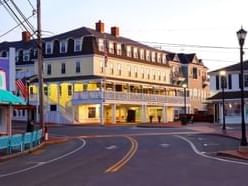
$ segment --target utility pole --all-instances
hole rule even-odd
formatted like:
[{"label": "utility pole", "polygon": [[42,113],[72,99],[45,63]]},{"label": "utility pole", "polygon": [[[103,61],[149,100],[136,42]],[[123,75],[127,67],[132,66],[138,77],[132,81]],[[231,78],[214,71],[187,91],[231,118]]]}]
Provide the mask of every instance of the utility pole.
[{"label": "utility pole", "polygon": [[[45,129],[43,115],[44,117],[44,104],[43,99],[44,101],[43,92],[43,51],[42,46],[41,29],[41,9],[40,0],[37,0],[37,45],[38,57],[37,55],[38,63],[38,74],[39,92],[39,116],[40,128],[41,128],[43,132],[44,130]],[[44,132],[43,133],[44,135]]]}]

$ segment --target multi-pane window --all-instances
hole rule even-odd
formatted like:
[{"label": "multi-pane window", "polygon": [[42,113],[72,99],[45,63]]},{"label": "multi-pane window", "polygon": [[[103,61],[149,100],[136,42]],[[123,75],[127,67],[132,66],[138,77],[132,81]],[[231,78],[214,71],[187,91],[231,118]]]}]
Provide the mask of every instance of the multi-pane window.
[{"label": "multi-pane window", "polygon": [[144,60],[144,50],[142,49],[139,50],[140,58],[140,59]]},{"label": "multi-pane window", "polygon": [[81,72],[81,68],[79,60],[77,63],[76,61],[76,70],[75,68],[76,73],[80,73]]},{"label": "multi-pane window", "polygon": [[147,70],[147,78],[149,81],[150,77],[150,72],[148,68]]},{"label": "multi-pane window", "polygon": [[110,41],[109,41],[108,45],[109,49],[109,53],[114,54],[114,43]]},{"label": "multi-pane window", "polygon": [[30,59],[30,55],[29,50],[24,50],[23,53],[23,61],[29,61]]},{"label": "multi-pane window", "polygon": [[153,73],[153,80],[157,79],[156,78],[155,72],[153,70],[152,75]]},{"label": "multi-pane window", "polygon": [[162,57],[161,59],[161,54],[159,53],[157,53],[157,62],[160,63],[161,63],[162,59],[161,61]]},{"label": "multi-pane window", "polygon": [[161,72],[159,70],[158,75],[158,79],[160,82],[161,78]]},{"label": "multi-pane window", "polygon": [[117,55],[122,55],[122,48],[120,43],[117,43],[116,46],[116,51]]},{"label": "multi-pane window", "polygon": [[71,96],[72,94],[72,85],[68,85],[68,96]]},{"label": "multi-pane window", "polygon": [[60,42],[60,53],[66,53],[67,51],[67,44],[65,40],[61,41]]},{"label": "multi-pane window", "polygon": [[117,69],[118,67],[118,74],[121,75],[121,65],[119,63]]},{"label": "multi-pane window", "polygon": [[62,86],[60,84],[58,88],[59,88],[59,96],[62,96]]},{"label": "multi-pane window", "polygon": [[150,51],[148,50],[146,50],[146,60],[149,61],[150,61]]},{"label": "multi-pane window", "polygon": [[248,87],[248,75],[244,75],[244,87]]},{"label": "multi-pane window", "polygon": [[164,72],[163,77],[163,81],[166,81],[166,74]]},{"label": "multi-pane window", "polygon": [[102,39],[98,39],[98,50],[102,52],[104,52],[104,40]]},{"label": "multi-pane window", "polygon": [[61,66],[61,73],[64,74],[66,73],[66,67],[65,63],[62,63]]},{"label": "multi-pane window", "polygon": [[47,64],[47,67],[46,72],[47,70],[47,75],[51,75],[52,69],[52,68],[51,64]]},{"label": "multi-pane window", "polygon": [[48,86],[44,87],[44,95],[46,95],[47,97],[48,93],[48,87],[46,87]]},{"label": "multi-pane window", "polygon": [[126,46],[126,53],[127,57],[132,57],[131,48],[131,46]]},{"label": "multi-pane window", "polygon": [[138,50],[135,46],[133,49],[133,56],[134,58],[138,58]]},{"label": "multi-pane window", "polygon": [[76,52],[81,51],[81,39],[76,39],[74,43],[74,51]]},{"label": "multi-pane window", "polygon": [[141,69],[142,79],[146,78],[145,77],[144,73],[144,69]]},{"label": "multi-pane window", "polygon": [[197,74],[198,76],[197,72],[197,68],[194,67],[192,70],[192,75],[193,79],[197,79],[198,78]]},{"label": "multi-pane window", "polygon": [[95,118],[96,116],[96,108],[94,107],[88,107],[88,118]]},{"label": "multi-pane window", "polygon": [[48,54],[52,54],[52,42],[46,42],[45,47],[45,53]]}]

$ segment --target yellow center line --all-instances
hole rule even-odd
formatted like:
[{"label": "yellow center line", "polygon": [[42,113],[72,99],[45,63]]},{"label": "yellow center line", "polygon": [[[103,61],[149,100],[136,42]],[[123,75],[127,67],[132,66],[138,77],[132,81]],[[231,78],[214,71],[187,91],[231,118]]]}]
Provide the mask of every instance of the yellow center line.
[{"label": "yellow center line", "polygon": [[117,171],[123,167],[134,155],[136,152],[138,148],[138,143],[134,138],[127,136],[123,136],[126,138],[131,142],[131,147],[125,156],[120,160],[107,169],[106,168],[105,173],[110,173],[108,172],[112,173]]}]

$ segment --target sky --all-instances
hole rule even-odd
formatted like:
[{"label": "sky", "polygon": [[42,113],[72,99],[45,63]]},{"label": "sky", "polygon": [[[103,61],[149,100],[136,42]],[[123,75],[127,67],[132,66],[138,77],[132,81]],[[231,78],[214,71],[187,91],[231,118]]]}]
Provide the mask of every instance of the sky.
[{"label": "sky", "polygon": [[[95,23],[99,20],[105,23],[105,31],[110,32],[110,26],[118,26],[120,29],[120,35],[137,41],[144,42],[154,47],[173,52],[184,53],[195,53],[211,71],[223,67],[237,63],[240,59],[239,46],[236,33],[243,25],[244,30],[248,30],[248,0],[127,0],[123,1],[111,0],[106,0],[102,1],[98,0],[41,0],[41,7],[43,36],[47,37],[51,36],[84,26],[91,28],[95,28]],[[22,31],[19,27],[4,36],[3,35],[17,24],[0,3],[0,42],[20,40]],[[30,2],[35,8],[36,4],[36,0],[14,0],[26,17],[32,15],[32,8],[29,3]],[[248,37],[245,46],[245,52],[244,59],[247,59]],[[31,17],[30,21],[36,28],[36,17]]]}]

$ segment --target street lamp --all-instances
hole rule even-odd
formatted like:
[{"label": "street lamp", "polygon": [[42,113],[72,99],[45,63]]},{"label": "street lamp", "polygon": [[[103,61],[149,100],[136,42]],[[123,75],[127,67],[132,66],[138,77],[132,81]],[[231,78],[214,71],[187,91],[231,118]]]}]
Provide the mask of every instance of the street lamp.
[{"label": "street lamp", "polygon": [[243,72],[243,47],[246,35],[247,32],[241,27],[242,28],[238,31],[237,32],[237,37],[239,42],[240,48],[240,74],[241,74],[240,78],[240,82],[241,98],[241,132],[241,139],[240,146],[247,146],[246,131],[245,121],[244,114],[244,89]]},{"label": "street lamp", "polygon": [[226,79],[226,71],[222,70],[221,72],[220,70],[221,81],[222,95],[222,109],[223,123],[222,129],[225,130],[226,130],[225,115],[225,108],[224,95],[224,91],[226,84],[225,77]]},{"label": "street lamp", "polygon": [[184,114],[186,118],[186,116],[187,112],[185,111],[187,110],[186,107],[186,92],[187,84],[184,83],[182,86],[184,89]]}]

